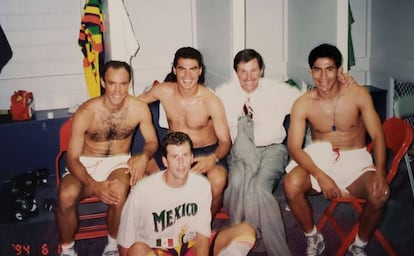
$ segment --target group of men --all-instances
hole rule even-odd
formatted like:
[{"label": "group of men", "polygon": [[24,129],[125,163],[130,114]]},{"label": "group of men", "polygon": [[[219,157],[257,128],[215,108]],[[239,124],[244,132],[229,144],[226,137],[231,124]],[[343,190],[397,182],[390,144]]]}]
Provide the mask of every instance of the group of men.
[{"label": "group of men", "polygon": [[[385,144],[380,122],[367,89],[356,84],[352,78],[343,74],[341,53],[334,45],[322,44],[313,49],[309,56],[309,65],[315,87],[306,93],[277,80],[264,78],[264,62],[260,54],[252,49],[241,50],[235,57],[233,66],[238,79],[222,84],[214,92],[204,86],[205,69],[201,53],[192,47],[183,47],[176,51],[172,67],[172,79],[153,87],[136,98],[128,94],[131,78],[131,67],[124,62],[108,61],[103,70],[102,83],[105,93],[84,103],[74,115],[67,158],[67,173],[63,176],[59,190],[57,221],[63,255],[75,255],[74,236],[78,226],[77,205],[81,199],[95,195],[108,205],[108,241],[102,255],[185,255],[191,250],[197,255],[246,255],[253,247],[257,237],[262,238],[268,255],[290,255],[279,205],[272,192],[287,171],[283,184],[288,204],[307,237],[307,255],[320,255],[325,247],[322,234],[316,230],[312,217],[312,211],[305,195],[310,192],[321,192],[328,199],[351,195],[368,199],[361,217],[359,233],[347,252],[351,255],[365,255],[365,246],[381,219],[383,206],[389,195],[389,188],[385,180]],[[159,101],[165,111],[169,132],[162,140],[160,158],[157,153],[158,141],[147,103]],[[223,205],[229,215],[230,226],[216,233],[211,231],[211,220]],[[130,154],[133,133],[138,126],[145,141],[142,153],[135,155]],[[374,144],[375,167],[365,148],[367,132]],[[307,124],[311,128],[313,143],[303,148]],[[285,117],[290,114],[287,148],[283,143],[287,134],[283,125]],[[289,155],[293,160],[288,164]]]}]

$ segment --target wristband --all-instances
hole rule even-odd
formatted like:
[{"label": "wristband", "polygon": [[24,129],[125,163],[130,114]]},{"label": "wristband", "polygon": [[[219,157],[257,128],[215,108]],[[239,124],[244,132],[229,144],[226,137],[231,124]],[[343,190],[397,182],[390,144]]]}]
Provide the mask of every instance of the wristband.
[{"label": "wristband", "polygon": [[215,153],[213,153],[215,160],[216,163],[219,163],[220,160]]}]

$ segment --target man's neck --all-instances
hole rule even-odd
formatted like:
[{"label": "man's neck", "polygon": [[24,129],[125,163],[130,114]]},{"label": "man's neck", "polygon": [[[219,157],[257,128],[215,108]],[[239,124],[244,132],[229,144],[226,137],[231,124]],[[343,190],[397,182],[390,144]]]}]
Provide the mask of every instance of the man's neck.
[{"label": "man's neck", "polygon": [[196,97],[199,96],[200,90],[200,85],[198,84],[195,86],[189,89],[186,89],[177,84],[177,92],[179,96],[183,99],[191,99]]},{"label": "man's neck", "polygon": [[183,187],[186,183],[187,180],[184,181],[180,181],[174,180],[174,178],[169,175],[168,170],[165,170],[162,175],[162,178],[166,185],[173,188],[178,188]]},{"label": "man's neck", "polygon": [[332,87],[332,89],[328,91],[321,91],[317,90],[317,94],[318,98],[325,100],[327,100],[337,98],[340,93],[341,90],[338,84],[336,86]]},{"label": "man's neck", "polygon": [[105,109],[109,112],[113,114],[118,112],[122,109],[125,104],[125,99],[121,104],[117,105],[111,104],[110,100],[105,98],[103,98],[103,105]]}]

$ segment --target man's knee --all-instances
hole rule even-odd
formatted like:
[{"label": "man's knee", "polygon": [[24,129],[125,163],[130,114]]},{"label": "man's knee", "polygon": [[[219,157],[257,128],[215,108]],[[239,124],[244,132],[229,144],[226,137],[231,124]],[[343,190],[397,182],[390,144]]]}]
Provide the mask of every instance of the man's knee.
[{"label": "man's knee", "polygon": [[117,180],[117,182],[111,183],[109,189],[117,193],[121,198],[121,200],[126,200],[126,198],[129,192],[130,188],[129,182],[130,178],[130,176],[126,174],[125,174],[127,170],[117,170],[116,173],[110,174],[112,175],[108,178],[112,180]]},{"label": "man's knee", "polygon": [[62,187],[62,185],[59,189],[58,199],[59,205],[57,206],[61,209],[67,209],[76,206],[79,200],[79,193],[80,193],[79,189],[73,186],[66,186]]},{"label": "man's knee", "polygon": [[141,255],[148,255],[151,249],[147,244],[140,242],[135,242],[128,250],[127,256]]},{"label": "man's knee", "polygon": [[254,237],[254,241],[256,238],[256,231],[255,226],[254,228],[251,224],[244,222],[241,223],[237,225],[239,225],[239,228],[240,234],[246,235],[244,236]]},{"label": "man's knee", "polygon": [[216,167],[209,171],[207,174],[208,179],[211,185],[213,194],[221,193],[224,189],[226,185],[227,181],[227,173],[223,166],[217,166]]},{"label": "man's knee", "polygon": [[291,172],[286,174],[283,184],[285,193],[286,195],[287,196],[295,194],[305,193],[309,188],[311,186],[304,181],[308,179],[305,175],[301,175],[299,171],[296,172],[294,171]]},{"label": "man's knee", "polygon": [[383,200],[382,198],[378,198],[378,196],[374,196],[374,195],[372,191],[370,191],[367,200],[367,205],[368,203],[371,207],[373,209],[377,211],[381,211],[384,207],[387,200]]}]

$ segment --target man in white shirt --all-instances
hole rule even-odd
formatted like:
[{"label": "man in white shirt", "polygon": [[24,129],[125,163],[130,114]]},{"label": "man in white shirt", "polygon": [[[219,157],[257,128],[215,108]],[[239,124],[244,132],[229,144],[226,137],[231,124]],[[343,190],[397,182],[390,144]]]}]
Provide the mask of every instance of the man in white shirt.
[{"label": "man in white shirt", "polygon": [[223,256],[230,255],[247,255],[255,243],[255,229],[247,223],[243,223],[225,228],[217,232],[215,236],[211,234],[211,215],[210,208],[212,195],[209,181],[205,176],[191,171],[191,165],[194,160],[193,145],[189,135],[181,132],[171,132],[166,135],[162,141],[163,163],[166,167],[165,171],[156,173],[144,179],[133,188],[128,198],[122,213],[118,239],[120,256],[133,255],[198,255],[202,256],[213,255]]},{"label": "man in white shirt", "polygon": [[[283,142],[286,136],[286,131],[283,125],[285,118],[289,113],[293,102],[302,94],[298,88],[273,79],[262,78],[264,71],[264,64],[261,55],[252,49],[246,49],[238,52],[234,59],[234,67],[238,80],[226,82],[217,88],[216,93],[223,102],[230,130],[233,146],[228,159],[229,170],[228,185],[224,194],[224,205],[228,212],[232,224],[246,220],[260,230],[268,255],[289,255],[290,253],[287,245],[283,222],[278,202],[271,193],[280,180],[284,172],[288,157],[288,152]],[[241,138],[247,128],[247,133],[252,134],[249,138]],[[251,146],[247,154],[242,154],[249,145]],[[253,140],[253,144],[245,145],[248,140]],[[244,161],[245,165],[240,165],[239,161]],[[242,172],[240,166],[244,166]],[[251,128],[247,127],[251,124]]]}]

